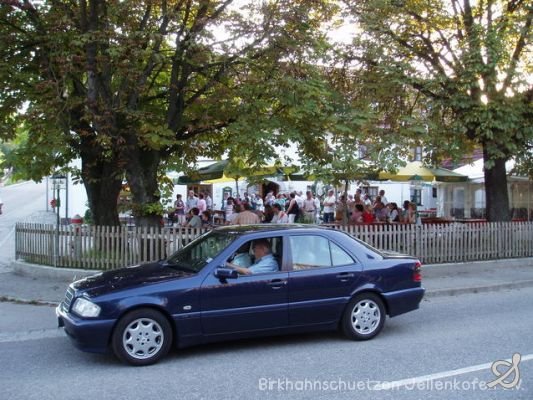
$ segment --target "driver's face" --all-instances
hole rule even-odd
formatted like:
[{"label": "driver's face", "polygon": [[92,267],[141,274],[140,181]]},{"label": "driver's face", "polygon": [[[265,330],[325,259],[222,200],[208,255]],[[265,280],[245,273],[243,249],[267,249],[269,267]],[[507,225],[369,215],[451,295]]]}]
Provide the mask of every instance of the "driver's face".
[{"label": "driver's face", "polygon": [[256,245],[255,245],[253,249],[255,258],[258,259],[262,258],[267,252],[267,251],[266,247],[260,244]]}]

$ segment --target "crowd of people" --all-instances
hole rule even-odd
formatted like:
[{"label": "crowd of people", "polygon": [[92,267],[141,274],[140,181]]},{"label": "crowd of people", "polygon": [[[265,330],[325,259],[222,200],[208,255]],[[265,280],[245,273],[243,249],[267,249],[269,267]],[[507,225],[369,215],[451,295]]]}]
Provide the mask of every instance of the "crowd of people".
[{"label": "crowd of people", "polygon": [[390,223],[420,223],[416,202],[404,201],[401,209],[396,202],[388,202],[384,190],[380,190],[377,196],[373,198],[361,189],[357,189],[354,194],[345,193],[335,194],[335,190],[331,189],[321,199],[310,191],[305,192],[297,191],[289,193],[280,193],[268,192],[264,198],[254,193],[250,194],[246,193],[241,197],[225,196],[222,206],[215,212],[212,198],[209,193],[205,191],[198,194],[190,190],[185,200],[179,193],[174,203],[173,209],[168,215],[169,222],[175,226],[196,228],[216,224],[232,224],[237,225],[267,223],[282,224],[302,223],[321,224],[347,223],[352,224]]}]

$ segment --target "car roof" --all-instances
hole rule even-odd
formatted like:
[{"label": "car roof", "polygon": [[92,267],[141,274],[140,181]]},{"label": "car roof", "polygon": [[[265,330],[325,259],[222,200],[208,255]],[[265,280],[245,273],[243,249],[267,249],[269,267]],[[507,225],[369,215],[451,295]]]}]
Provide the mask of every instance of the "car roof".
[{"label": "car roof", "polygon": [[261,233],[268,232],[307,232],[330,231],[334,229],[314,225],[284,224],[252,224],[250,225],[232,225],[217,227],[213,231],[220,232],[238,234],[254,233],[261,232]]}]

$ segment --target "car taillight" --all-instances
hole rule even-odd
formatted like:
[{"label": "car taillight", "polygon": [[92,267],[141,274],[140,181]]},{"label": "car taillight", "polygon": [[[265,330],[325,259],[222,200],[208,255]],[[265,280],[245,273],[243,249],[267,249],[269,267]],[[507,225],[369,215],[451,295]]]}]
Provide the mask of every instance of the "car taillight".
[{"label": "car taillight", "polygon": [[422,276],[421,269],[422,265],[418,260],[415,264],[413,272],[413,281],[416,282],[421,282],[422,280]]}]

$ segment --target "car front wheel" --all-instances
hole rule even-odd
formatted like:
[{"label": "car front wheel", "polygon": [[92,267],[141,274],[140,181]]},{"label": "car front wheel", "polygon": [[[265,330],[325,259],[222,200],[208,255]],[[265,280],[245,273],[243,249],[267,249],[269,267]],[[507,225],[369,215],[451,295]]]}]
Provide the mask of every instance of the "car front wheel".
[{"label": "car front wheel", "polygon": [[159,312],[152,309],[145,308],[132,311],[121,318],[115,328],[112,339],[112,347],[115,354],[121,361],[137,366],[153,364],[167,354],[171,346],[172,340],[172,329],[167,319]]},{"label": "car front wheel", "polygon": [[353,340],[367,340],[376,336],[381,330],[385,322],[386,316],[385,308],[383,302],[379,296],[373,293],[363,293],[354,297],[347,306],[343,316],[342,325],[343,331],[346,336]]}]

